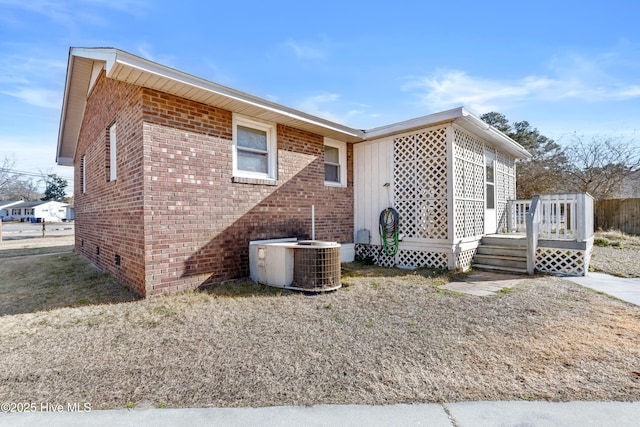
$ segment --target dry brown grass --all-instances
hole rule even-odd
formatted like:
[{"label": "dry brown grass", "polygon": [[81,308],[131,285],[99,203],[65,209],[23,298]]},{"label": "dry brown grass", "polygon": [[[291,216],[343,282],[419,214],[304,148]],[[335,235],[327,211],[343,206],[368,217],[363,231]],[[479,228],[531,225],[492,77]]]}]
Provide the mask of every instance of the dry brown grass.
[{"label": "dry brown grass", "polygon": [[4,240],[0,242],[0,259],[16,257],[17,256],[40,255],[54,253],[60,253],[71,252],[74,247],[74,235],[66,236],[49,236],[45,238],[28,238],[8,240]]},{"label": "dry brown grass", "polygon": [[[136,296],[107,274],[99,271],[73,253],[46,253],[47,249],[58,250],[62,247],[42,248],[45,253],[41,256],[15,256],[11,258],[3,258],[0,262],[0,316],[46,310],[51,310],[56,308],[137,300]],[[23,251],[33,251],[37,248],[30,248]]]},{"label": "dry brown grass", "polygon": [[640,236],[631,235],[615,230],[596,232],[590,270],[602,272],[621,277],[640,277]]},{"label": "dry brown grass", "polygon": [[141,301],[58,309],[50,311],[0,316],[1,401],[90,402],[93,409],[139,405],[179,407],[298,405],[329,403],[378,404],[502,399],[581,400],[640,400],[640,342],[640,308],[596,293],[554,277],[524,278],[509,292],[482,298],[442,291],[438,286],[449,280],[448,276],[426,270],[417,272],[350,265],[344,275],[345,287],[333,293],[311,296],[280,291],[240,281],[201,292],[189,292]]}]

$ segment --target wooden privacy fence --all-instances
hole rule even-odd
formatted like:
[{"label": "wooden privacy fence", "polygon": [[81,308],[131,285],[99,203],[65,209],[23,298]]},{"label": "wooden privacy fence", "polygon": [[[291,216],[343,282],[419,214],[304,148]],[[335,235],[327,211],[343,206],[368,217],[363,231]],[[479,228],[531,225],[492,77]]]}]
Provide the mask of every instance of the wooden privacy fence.
[{"label": "wooden privacy fence", "polygon": [[611,199],[601,200],[596,203],[595,216],[595,221],[596,227],[604,230],[615,229],[632,234],[640,234],[640,198],[632,199]]}]

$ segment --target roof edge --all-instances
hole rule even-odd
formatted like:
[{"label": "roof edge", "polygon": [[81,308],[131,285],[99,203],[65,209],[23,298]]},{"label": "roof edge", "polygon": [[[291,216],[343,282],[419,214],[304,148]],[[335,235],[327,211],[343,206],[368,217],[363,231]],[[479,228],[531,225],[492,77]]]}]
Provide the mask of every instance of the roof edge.
[{"label": "roof edge", "polygon": [[411,131],[444,123],[457,123],[462,122],[467,124],[478,130],[479,134],[488,140],[506,149],[519,158],[528,158],[532,157],[530,153],[514,140],[502,132],[482,120],[464,107],[462,106],[456,108],[388,125],[371,129],[364,132],[365,136],[365,140],[377,139]]},{"label": "roof edge", "polygon": [[103,55],[99,52],[94,52],[95,49],[82,49],[93,59],[99,59],[104,56],[107,63],[106,69],[107,76],[111,76],[111,70],[116,63],[144,71],[156,75],[169,78],[178,82],[183,83],[254,106],[276,113],[342,133],[350,137],[363,138],[364,131],[334,122],[252,95],[193,75],[140,57],[117,49],[109,49],[115,55],[112,59],[110,52]]}]

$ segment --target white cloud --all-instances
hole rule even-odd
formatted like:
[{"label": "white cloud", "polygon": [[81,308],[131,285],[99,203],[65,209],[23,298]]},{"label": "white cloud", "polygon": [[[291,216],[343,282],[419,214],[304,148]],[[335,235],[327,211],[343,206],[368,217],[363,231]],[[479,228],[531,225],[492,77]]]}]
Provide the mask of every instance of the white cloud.
[{"label": "white cloud", "polygon": [[15,97],[28,104],[44,108],[58,109],[62,106],[61,94],[60,92],[47,89],[33,88],[22,88],[12,91],[2,91],[4,94]]},{"label": "white cloud", "polygon": [[341,98],[340,94],[326,92],[322,92],[308,97],[297,103],[297,108],[304,112],[336,122],[341,123],[341,117],[326,108],[328,104],[333,104]]},{"label": "white cloud", "polygon": [[284,44],[285,47],[297,57],[301,59],[309,59],[313,60],[318,59],[325,59],[328,55],[328,41],[326,37],[320,37],[320,41],[298,41],[291,39],[287,40]]},{"label": "white cloud", "polygon": [[292,51],[297,57],[307,59],[316,59],[325,57],[325,52],[317,48],[307,45],[305,45],[289,40],[286,44]]},{"label": "white cloud", "polygon": [[[43,15],[47,17],[52,21],[65,26],[72,26],[77,22],[82,22],[92,24],[105,25],[108,23],[97,9],[110,9],[134,15],[140,15],[149,5],[149,0],[32,0],[28,1],[18,0],[0,0],[0,6],[8,8],[19,9],[29,12]],[[14,17],[14,22],[18,22]]]},{"label": "white cloud", "polygon": [[314,94],[296,103],[296,108],[306,113],[314,115],[331,121],[340,124],[359,127],[365,122],[367,118],[375,118],[381,116],[381,114],[368,114],[366,110],[370,106],[360,103],[341,103],[342,95],[325,91]]},{"label": "white cloud", "polygon": [[556,59],[549,64],[550,71],[546,74],[532,75],[512,80],[501,80],[474,76],[464,71],[456,70],[439,70],[431,75],[419,77],[409,77],[402,89],[415,92],[421,105],[437,110],[463,105],[479,112],[504,110],[507,106],[533,100],[538,101],[554,102],[566,100],[575,100],[589,102],[614,101],[626,100],[640,97],[640,85],[621,82],[614,78],[604,67],[599,65],[597,60],[587,60],[579,56],[567,56],[563,62]]}]

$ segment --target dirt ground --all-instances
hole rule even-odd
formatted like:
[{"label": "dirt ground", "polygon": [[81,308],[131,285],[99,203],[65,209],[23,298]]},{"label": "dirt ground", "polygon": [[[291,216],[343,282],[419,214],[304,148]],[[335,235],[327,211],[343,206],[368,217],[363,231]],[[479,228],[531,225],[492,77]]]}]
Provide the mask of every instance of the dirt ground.
[{"label": "dirt ground", "polygon": [[[452,276],[426,270],[416,272],[351,265],[344,265],[342,290],[309,297],[239,281],[202,292],[193,292],[114,304],[99,302],[83,306],[0,316],[0,401],[53,402],[90,402],[93,409],[136,406],[176,407],[302,405],[330,403],[387,404],[402,402],[446,402],[476,400],[640,400],[640,307],[625,303],[554,277],[523,278],[514,287],[491,297],[474,297],[440,289]],[[75,295],[90,300],[91,289],[79,288]],[[20,268],[33,268],[46,256],[34,258]],[[68,253],[51,257],[76,257]]]}]

